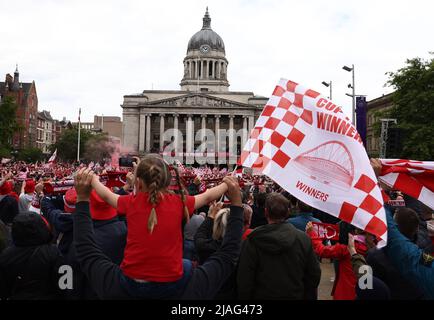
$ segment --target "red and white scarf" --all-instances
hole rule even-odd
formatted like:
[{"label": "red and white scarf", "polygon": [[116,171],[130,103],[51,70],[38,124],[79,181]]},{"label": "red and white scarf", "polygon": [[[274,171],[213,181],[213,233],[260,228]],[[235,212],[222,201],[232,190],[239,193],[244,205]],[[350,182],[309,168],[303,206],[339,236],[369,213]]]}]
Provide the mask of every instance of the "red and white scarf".
[{"label": "red and white scarf", "polygon": [[430,161],[421,161],[398,159],[379,159],[382,163],[382,171],[379,179],[393,189],[399,190],[408,195],[420,201],[432,209],[434,209],[434,162]]}]

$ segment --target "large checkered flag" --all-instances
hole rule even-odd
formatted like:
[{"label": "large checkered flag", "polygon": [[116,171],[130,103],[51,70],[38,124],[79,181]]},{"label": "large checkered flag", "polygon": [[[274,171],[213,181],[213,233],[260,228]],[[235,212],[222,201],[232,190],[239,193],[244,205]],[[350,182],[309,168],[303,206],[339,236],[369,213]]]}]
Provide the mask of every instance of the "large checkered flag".
[{"label": "large checkered flag", "polygon": [[341,219],[380,238],[379,246],[385,246],[387,239],[387,225],[381,192],[361,139],[355,128],[344,114],[341,108],[316,92],[286,79],[281,79],[256,123],[241,155],[241,165],[258,170],[272,179],[293,195],[306,203]]}]

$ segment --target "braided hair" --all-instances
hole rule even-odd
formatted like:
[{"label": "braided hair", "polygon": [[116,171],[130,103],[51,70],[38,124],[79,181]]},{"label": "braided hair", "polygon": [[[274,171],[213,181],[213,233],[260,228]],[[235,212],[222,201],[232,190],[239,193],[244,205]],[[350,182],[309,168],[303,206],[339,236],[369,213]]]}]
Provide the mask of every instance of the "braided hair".
[{"label": "braided hair", "polygon": [[158,221],[156,211],[156,207],[161,199],[163,194],[167,189],[171,181],[171,175],[168,166],[161,156],[154,154],[149,154],[144,157],[137,166],[136,174],[136,178],[140,178],[146,186],[149,194],[148,200],[152,207],[150,215],[148,219],[148,230],[151,234]]}]

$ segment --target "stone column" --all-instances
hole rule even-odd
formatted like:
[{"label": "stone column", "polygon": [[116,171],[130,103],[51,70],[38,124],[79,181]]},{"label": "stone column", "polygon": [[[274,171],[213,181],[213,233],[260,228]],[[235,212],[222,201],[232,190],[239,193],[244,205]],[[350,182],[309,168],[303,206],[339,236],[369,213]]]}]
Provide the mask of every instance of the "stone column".
[{"label": "stone column", "polygon": [[236,138],[234,130],[234,120],[235,116],[233,115],[229,115],[229,133],[228,131],[229,137],[229,155],[230,159],[234,157],[236,155],[236,151],[235,138]]},{"label": "stone column", "polygon": [[186,152],[189,153],[193,152],[194,142],[194,125],[192,117],[192,115],[187,115],[186,130]]},{"label": "stone column", "polygon": [[247,116],[243,116],[243,130],[242,139],[241,148],[243,149],[245,144],[247,141],[249,134],[247,123]]},{"label": "stone column", "polygon": [[146,152],[150,152],[151,146],[151,119],[152,115],[151,114],[147,114],[146,117]]},{"label": "stone column", "polygon": [[204,79],[207,79],[208,77],[208,60],[204,60]]},{"label": "stone column", "polygon": [[220,115],[215,115],[215,151],[216,153],[220,152],[220,137],[219,133],[220,129]]},{"label": "stone column", "polygon": [[254,121],[254,116],[249,116],[249,136],[250,134],[253,129],[255,124]]},{"label": "stone column", "polygon": [[175,151],[177,152],[181,151],[179,149],[179,141],[178,124],[179,116],[176,112],[173,116],[174,118],[174,132],[175,136],[174,139],[174,143]]},{"label": "stone column", "polygon": [[160,150],[163,150],[164,144],[164,130],[165,124],[164,126],[165,118],[165,114],[159,114],[160,118],[160,143],[159,141]]},{"label": "stone column", "polygon": [[201,128],[202,132],[201,137],[202,142],[204,142],[205,137],[206,133],[206,124],[207,116],[206,114],[202,114],[201,117]]},{"label": "stone column", "polygon": [[139,125],[139,142],[138,151],[140,152],[144,152],[145,144],[145,138],[146,120],[146,114],[142,114],[141,112],[140,116]]}]

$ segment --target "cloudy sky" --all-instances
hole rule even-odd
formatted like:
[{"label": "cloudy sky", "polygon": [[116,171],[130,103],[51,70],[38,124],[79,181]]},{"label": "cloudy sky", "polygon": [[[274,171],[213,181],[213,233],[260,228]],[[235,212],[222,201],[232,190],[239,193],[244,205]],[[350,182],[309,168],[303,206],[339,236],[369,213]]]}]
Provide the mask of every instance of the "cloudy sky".
[{"label": "cloudy sky", "polygon": [[386,72],[396,70],[404,65],[406,58],[418,57],[429,58],[428,51],[434,51],[433,35],[434,31],[434,0],[395,1],[381,0],[298,0],[214,0],[152,1],[130,0],[28,0],[12,1],[0,0],[0,37],[1,41],[0,74],[2,81],[6,73],[13,73],[17,62],[22,82],[36,81],[40,109],[49,110],[55,118],[77,119],[78,107],[82,107],[82,120],[92,121],[95,114],[122,115],[121,103],[125,94],[138,93],[146,89],[178,89],[183,72],[182,63],[190,37],[201,28],[205,7],[209,6],[213,29],[223,38],[229,63],[228,76],[232,91],[252,91],[258,95],[269,96],[280,77],[284,77],[303,84],[328,95],[328,89],[321,85],[322,81],[333,81],[333,100],[343,106],[345,111],[350,112],[351,99],[345,95],[351,74],[343,70],[341,66],[354,64],[356,73],[356,94],[368,95],[368,101],[393,90],[383,86],[387,80]]}]

